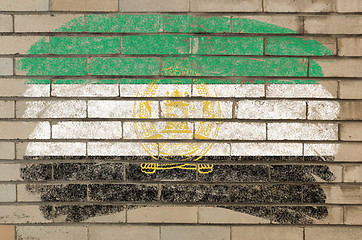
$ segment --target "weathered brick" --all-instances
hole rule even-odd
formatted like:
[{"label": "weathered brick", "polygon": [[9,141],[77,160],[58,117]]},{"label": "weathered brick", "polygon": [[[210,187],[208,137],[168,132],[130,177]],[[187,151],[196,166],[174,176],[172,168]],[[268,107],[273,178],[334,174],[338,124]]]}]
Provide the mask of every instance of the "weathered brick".
[{"label": "weathered brick", "polygon": [[70,100],[68,101],[18,101],[16,105],[16,116],[19,118],[86,118],[86,102],[77,100]]},{"label": "weathered brick", "polygon": [[15,102],[13,101],[0,101],[0,118],[14,118],[15,116],[14,108],[15,104]]},{"label": "weathered brick", "polygon": [[[339,38],[338,41],[338,55],[341,56],[362,56],[362,39],[360,38]],[[362,8],[362,3],[361,6]]]},{"label": "weathered brick", "polygon": [[0,229],[2,240],[15,240],[16,236],[15,230],[15,226],[11,225],[0,225]]},{"label": "weathered brick", "polygon": [[0,96],[5,97],[24,97],[22,96],[29,97],[49,97],[50,95],[50,81],[48,80],[42,80],[41,83],[35,80],[29,79],[15,79],[7,78],[9,79],[3,78],[5,79],[0,79],[0,86],[1,84],[0,92]]},{"label": "weathered brick", "polygon": [[355,102],[341,102],[340,105],[340,111],[338,117],[338,119],[345,120],[362,120],[362,111],[359,110],[362,108],[362,102],[357,102],[357,101]]},{"label": "weathered brick", "polygon": [[242,239],[249,240],[256,240],[254,239],[263,240],[303,240],[303,228],[299,227],[292,227],[276,226],[270,227],[272,226],[244,226],[240,227],[231,227],[232,235],[232,240]]},{"label": "weathered brick", "polygon": [[327,197],[326,199],[326,203],[341,204],[361,204],[362,202],[362,187],[357,185],[321,185],[322,188]]},{"label": "weathered brick", "polygon": [[[265,140],[266,138],[266,125],[263,123],[249,123],[229,122],[223,122],[225,123],[220,123],[220,128],[217,136],[216,139],[231,140]],[[196,123],[196,130],[198,127],[198,123]],[[198,138],[197,135],[196,138]]]},{"label": "weathered brick", "polygon": [[188,207],[166,206],[157,206],[151,207],[144,207],[133,209],[127,210],[127,222],[130,223],[197,223],[197,207]]},{"label": "weathered brick", "polygon": [[12,32],[13,30],[13,17],[10,15],[0,15],[0,32]]},{"label": "weathered brick", "polygon": [[51,91],[52,91],[51,95],[59,97],[115,97],[119,96],[119,92],[118,87],[117,80],[114,82],[111,81],[103,83],[97,84],[97,82],[85,81],[84,83],[80,82],[79,83],[65,80],[66,81],[60,80],[54,80],[52,86]]},{"label": "weathered brick", "polygon": [[243,100],[238,102],[237,109],[237,118],[242,119],[306,119],[306,105],[304,101],[297,101],[275,100]]},{"label": "weathered brick", "polygon": [[[134,114],[134,105],[137,101],[120,101],[92,100],[88,102],[88,117],[93,118],[139,118],[138,115]],[[149,101],[150,106],[152,110],[150,118],[158,118],[158,101]]]},{"label": "weathered brick", "polygon": [[165,239],[182,240],[187,239],[191,240],[208,239],[213,239],[217,240],[226,239],[230,239],[230,228],[226,226],[170,226],[161,226],[161,239]]},{"label": "weathered brick", "polygon": [[[50,32],[54,31],[61,32],[84,32],[84,18],[80,15],[60,15],[54,14],[56,15],[15,15],[15,32]],[[61,28],[60,26],[64,24]]]},{"label": "weathered brick", "polygon": [[336,4],[337,12],[352,12],[350,13],[358,12],[362,12],[362,5],[361,1],[357,0],[336,0]]},{"label": "weathered brick", "polygon": [[68,142],[67,143],[63,142],[32,142],[30,143],[19,143],[17,146],[17,159],[21,159],[25,156],[86,156],[86,143]]},{"label": "weathered brick", "polygon": [[[319,219],[313,219],[313,223],[316,224],[337,224],[341,225],[344,223],[343,220],[344,217],[342,216],[344,215],[343,210],[344,212],[343,207],[335,206],[328,206],[324,208],[328,211],[328,215],[323,217]],[[316,207],[311,207],[312,211]]]},{"label": "weathered brick", "polygon": [[[48,122],[7,122],[4,121],[0,122],[0,129],[3,129],[0,134],[0,139],[50,139],[50,123]],[[34,131],[35,127],[38,130]]]},{"label": "weathered brick", "polygon": [[49,223],[52,221],[45,218],[44,217],[39,209],[39,206],[35,205],[0,205],[0,215],[2,223]]},{"label": "weathered brick", "polygon": [[340,125],[340,138],[341,140],[350,141],[362,141],[362,124],[360,123],[344,123]]},{"label": "weathered brick", "polygon": [[308,108],[308,114],[307,119],[316,120],[334,120],[338,118],[338,115],[339,117],[341,113],[340,111],[344,103],[342,101],[341,103],[334,101],[309,101],[307,102]]},{"label": "weathered brick", "polygon": [[302,31],[302,18],[294,16],[285,16],[272,15],[268,16],[255,16],[239,17],[233,16],[233,33],[260,33],[283,34],[294,34]]},{"label": "weathered brick", "polygon": [[20,173],[20,165],[18,164],[0,164],[0,181],[16,181],[21,180]]},{"label": "weathered brick", "polygon": [[[362,224],[362,220],[361,216],[362,212],[362,207],[358,206],[346,206],[345,209],[345,219],[344,223],[347,224],[356,225],[360,225]],[[362,234],[361,235],[362,237]]]},{"label": "weathered brick", "polygon": [[26,36],[1,36],[0,39],[0,53],[3,54],[28,54],[26,53],[35,54],[40,53],[45,54],[49,53],[49,39],[48,37]]},{"label": "weathered brick", "polygon": [[189,9],[189,1],[185,0],[119,0],[120,10],[123,12],[187,12]]},{"label": "weathered brick", "polygon": [[120,53],[120,37],[50,37],[50,53],[59,54],[113,54]]},{"label": "weathered brick", "polygon": [[[145,151],[143,147],[140,143],[132,142],[109,143],[105,142],[99,142],[101,143],[94,142],[90,142],[92,143],[88,143],[88,147],[87,148],[89,157],[90,156],[149,156],[149,154]],[[149,145],[152,149],[156,148],[157,150],[157,143],[141,143],[145,146]],[[157,152],[156,155],[158,154]]]},{"label": "weathered brick", "polygon": [[53,11],[90,11],[109,12],[113,12],[118,10],[118,0],[106,0],[99,2],[101,1],[93,0],[79,0],[75,2],[71,0],[50,0],[50,10]]},{"label": "weathered brick", "polygon": [[305,229],[305,239],[308,240],[335,240],[342,239],[357,240],[362,238],[362,229],[358,227],[347,227],[341,226],[321,227],[307,226]]},{"label": "weathered brick", "polygon": [[318,83],[316,82],[312,84],[294,84],[286,82],[281,84],[266,84],[266,97],[273,98],[337,98],[337,93],[338,85],[337,81],[321,81]]},{"label": "weathered brick", "polygon": [[25,2],[21,0],[3,0],[0,4],[0,9],[3,11],[48,11],[49,9],[49,0],[35,0],[25,1]]},{"label": "weathered brick", "polygon": [[302,144],[296,143],[231,143],[231,155],[234,156],[289,156],[301,156],[302,154],[303,148]]},{"label": "weathered brick", "polygon": [[289,0],[265,0],[264,5],[264,11],[269,12],[333,12],[334,10],[334,0],[309,0],[305,1]]},{"label": "weathered brick", "polygon": [[362,89],[362,82],[358,81],[354,81],[342,80],[344,81],[340,81],[339,90],[339,97],[342,99],[362,99],[362,93],[361,95]]},{"label": "weathered brick", "polygon": [[334,161],[350,162],[354,162],[361,161],[362,159],[362,148],[361,150],[362,145],[358,143],[351,143],[329,144],[306,144],[308,143],[304,144],[304,152],[305,156],[334,156]]},{"label": "weathered brick", "polygon": [[17,198],[16,193],[16,185],[14,184],[0,184],[0,202],[15,202]]},{"label": "weathered brick", "polygon": [[362,166],[360,165],[345,165],[344,168],[344,182],[362,182]]},{"label": "weathered brick", "polygon": [[[266,210],[262,213],[262,217],[252,216],[247,213],[254,212],[258,212],[259,207],[242,206],[235,206],[234,210],[232,206],[229,210],[228,207],[199,207],[199,223],[213,224],[217,223],[222,224],[234,223],[239,224],[261,224],[270,223],[270,217],[269,214],[271,213]],[[236,208],[238,211],[234,211]]]},{"label": "weathered brick", "polygon": [[0,142],[0,159],[14,159],[15,157],[15,147],[14,143],[8,142]]},{"label": "weathered brick", "polygon": [[[362,69],[358,66],[361,66],[362,62],[362,60],[360,59],[340,59],[332,60],[332,61],[328,59],[313,59],[315,60],[310,63],[309,72],[309,76],[318,77],[318,76],[331,77],[362,77]],[[321,71],[323,72],[321,76]],[[362,22],[362,17],[361,20]]]},{"label": "weathered brick", "polygon": [[0,75],[4,75],[8,76],[9,75],[13,75],[13,59],[9,58],[0,58]]},{"label": "weathered brick", "polygon": [[121,238],[124,239],[142,239],[155,240],[159,240],[159,227],[155,226],[144,226],[146,225],[139,226],[135,225],[129,226],[109,226],[101,225],[97,226],[93,225],[89,227],[89,240],[100,240],[106,238],[109,240],[117,240]]},{"label": "weathered brick", "polygon": [[304,23],[304,29],[305,33],[312,34],[361,34],[362,30],[360,26],[360,22],[362,21],[362,16],[357,16],[349,15],[351,16],[339,15],[330,16],[306,16]]},{"label": "weathered brick", "polygon": [[219,1],[215,0],[210,1],[204,0],[192,0],[190,6],[190,10],[193,12],[261,12],[262,10],[262,2],[259,0],[249,0],[233,1],[223,0]]},{"label": "weathered brick", "polygon": [[268,140],[338,140],[338,124],[325,124],[319,123],[315,124],[311,123],[267,123],[268,132],[267,130]]},{"label": "weathered brick", "polygon": [[88,73],[91,75],[129,75],[133,76],[140,75],[159,75],[159,62],[157,58],[92,58],[88,66]]},{"label": "weathered brick", "polygon": [[59,240],[68,239],[72,239],[87,240],[87,226],[21,226],[17,228],[17,235],[18,239],[34,239],[43,240],[50,239]]},{"label": "weathered brick", "polygon": [[79,122],[71,121],[69,122],[58,122],[52,124],[52,138],[57,139],[57,138],[62,139],[82,139],[80,138],[89,139],[118,139],[122,138],[122,126],[120,122]]},{"label": "weathered brick", "polygon": [[122,54],[167,54],[165,55],[172,54],[190,54],[190,36],[170,35],[145,35],[141,36],[126,36],[122,37]]}]

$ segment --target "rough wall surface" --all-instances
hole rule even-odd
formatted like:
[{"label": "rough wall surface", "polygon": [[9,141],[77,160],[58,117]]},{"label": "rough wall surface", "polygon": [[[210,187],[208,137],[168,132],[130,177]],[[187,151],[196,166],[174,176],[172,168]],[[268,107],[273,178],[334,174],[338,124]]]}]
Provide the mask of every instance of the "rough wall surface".
[{"label": "rough wall surface", "polygon": [[362,239],[362,2],[357,0],[79,0],[0,0],[0,240],[44,239],[155,239],[159,240],[178,239],[286,239],[291,240]]}]

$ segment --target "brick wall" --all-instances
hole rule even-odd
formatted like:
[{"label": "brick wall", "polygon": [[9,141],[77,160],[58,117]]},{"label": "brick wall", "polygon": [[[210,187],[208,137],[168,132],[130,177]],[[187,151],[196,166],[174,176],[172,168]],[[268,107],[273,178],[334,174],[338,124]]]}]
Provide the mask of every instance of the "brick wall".
[{"label": "brick wall", "polygon": [[362,77],[362,2],[357,0],[178,0],[0,0],[0,240],[25,239],[173,239],[296,239],[300,240],[329,239],[362,239],[362,86],[360,82]]}]

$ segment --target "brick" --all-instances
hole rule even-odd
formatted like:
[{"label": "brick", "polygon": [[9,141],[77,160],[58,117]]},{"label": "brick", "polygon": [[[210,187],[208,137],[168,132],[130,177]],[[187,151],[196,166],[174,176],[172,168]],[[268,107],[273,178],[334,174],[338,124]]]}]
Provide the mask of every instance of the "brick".
[{"label": "brick", "polygon": [[154,33],[158,32],[158,15],[123,15],[118,14],[114,15],[87,15],[86,20],[87,24],[86,25],[86,32],[118,32],[141,33]]},{"label": "brick", "polygon": [[[45,80],[41,83],[37,83],[37,82],[30,79],[21,79],[3,78],[5,79],[0,79],[0,85],[2,86],[0,90],[0,96],[5,97],[21,97],[25,96],[26,97],[49,97],[50,95],[50,82],[49,80]],[[35,82],[34,84],[32,83]]]},{"label": "brick", "polygon": [[87,240],[87,226],[18,226],[17,229],[17,237],[20,239],[36,239],[41,240],[52,239],[57,240],[68,239],[72,239]]},{"label": "brick", "polygon": [[[360,38],[339,38],[338,41],[338,55],[341,56],[362,56],[362,39]],[[361,6],[362,8],[362,3]]]},{"label": "brick", "polygon": [[130,223],[197,223],[197,207],[188,207],[166,206],[157,206],[153,207],[144,207],[133,209],[127,210],[127,222]]},{"label": "brick", "polygon": [[344,104],[334,101],[309,101],[307,102],[308,108],[308,114],[307,119],[316,120],[333,120],[337,119],[340,114],[340,109],[342,108],[341,104]]},{"label": "brick", "polygon": [[362,113],[360,110],[362,106],[362,102],[357,102],[341,102],[340,105],[341,105],[340,110],[341,108],[338,119],[345,120],[362,120]]},{"label": "brick", "polygon": [[293,227],[275,226],[271,227],[271,226],[243,226],[239,227],[231,227],[232,235],[232,240],[236,239],[255,240],[255,239],[260,240],[302,240],[303,238],[303,228],[299,227]]},{"label": "brick", "polygon": [[16,72],[17,75],[40,76],[79,76],[86,75],[87,71],[87,67],[86,58],[20,58],[22,59],[17,59],[16,64],[17,67]]},{"label": "brick", "polygon": [[[36,185],[22,184],[17,184],[16,188],[17,198],[17,202],[39,202],[43,201],[41,192],[33,190],[33,188],[34,190]],[[45,191],[43,192],[45,193]],[[53,194],[55,194],[54,192]],[[43,194],[45,195],[47,194]]]},{"label": "brick", "polygon": [[167,239],[180,240],[187,239],[191,240],[208,239],[213,239],[217,240],[226,239],[230,239],[230,228],[225,226],[169,226],[161,226],[161,239]]},{"label": "brick", "polygon": [[268,136],[268,140],[318,140],[316,141],[325,140],[338,140],[338,124],[327,124],[319,123],[315,124],[311,123],[268,123],[267,126],[268,130],[267,132]]},{"label": "brick", "polygon": [[9,58],[0,58],[0,75],[6,75],[4,76],[13,75],[13,59]]},{"label": "brick", "polygon": [[213,55],[263,55],[263,39],[259,37],[199,37],[197,38],[193,38],[191,43],[192,47],[192,54]]},{"label": "brick", "polygon": [[16,185],[14,184],[0,184],[0,202],[15,202],[17,198],[16,193]]},{"label": "brick", "polygon": [[[211,119],[220,118],[232,118],[232,102],[230,101],[219,101],[218,103],[220,107],[220,109],[224,109],[223,110],[222,112],[218,112],[213,115],[212,116],[212,112],[209,117],[207,111],[207,110],[204,109],[210,107],[204,103],[206,102],[198,101],[184,101],[184,103],[188,104],[188,115],[182,114],[178,114],[170,115],[167,111],[167,107],[166,103],[169,103],[166,101],[162,101],[160,102],[161,108],[161,118],[207,118]],[[172,100],[168,101],[172,103]],[[178,101],[174,101],[175,104]]]},{"label": "brick", "polygon": [[362,16],[334,15],[332,16],[306,16],[304,23],[304,29],[305,33],[312,34],[361,34],[362,30],[360,26],[360,22],[362,21]]},{"label": "brick", "polygon": [[339,88],[339,97],[342,99],[362,99],[362,93],[361,95],[362,89],[362,82],[358,81],[354,81],[342,80],[344,81],[340,81]]},{"label": "brick", "polygon": [[159,240],[159,227],[155,226],[143,226],[145,225],[139,226],[135,225],[129,226],[109,226],[101,225],[97,226],[93,225],[89,227],[89,240],[100,240],[106,238],[110,240],[117,240],[121,238],[124,239],[140,239]]},{"label": "brick", "polygon": [[92,58],[88,66],[88,73],[91,75],[128,75],[132,76],[143,75],[159,75],[159,62],[157,58]]},{"label": "brick", "polygon": [[361,225],[362,223],[361,215],[362,213],[362,207],[358,206],[346,206],[345,209],[345,224],[357,225]]},{"label": "brick", "polygon": [[122,37],[122,54],[174,54],[178,55],[181,54],[190,54],[190,36],[170,35],[144,35],[140,36],[126,36]]},{"label": "brick", "polygon": [[[229,122],[223,122],[225,123],[220,123],[220,128],[217,135],[216,139],[229,140],[265,140],[266,138],[266,125],[263,123],[249,123]],[[198,123],[196,123],[196,129],[198,129]],[[197,135],[196,138],[198,138]]]},{"label": "brick", "polygon": [[338,84],[337,81],[320,81],[319,83],[311,84],[266,84],[266,97],[273,98],[337,98],[337,89]]},{"label": "brick", "polygon": [[55,31],[60,32],[84,32],[84,18],[80,15],[62,15],[64,14],[59,15],[55,14],[56,15],[15,15],[15,32],[51,32]]},{"label": "brick", "polygon": [[16,107],[16,116],[19,118],[86,118],[86,102],[77,100],[70,100],[68,101],[18,101]]},{"label": "brick", "polygon": [[175,33],[199,33],[203,32],[208,33],[224,33],[231,32],[231,18],[227,16],[209,16],[201,17],[203,16],[180,15],[160,15],[158,32]]},{"label": "brick", "polygon": [[[128,142],[110,143],[104,142],[96,143],[98,142],[93,142],[88,144],[88,155],[91,156],[149,156],[149,154],[145,151],[143,147],[140,143],[132,142]],[[156,148],[157,150],[157,143],[142,143],[143,145],[148,146],[153,149]]]},{"label": "brick", "polygon": [[3,129],[1,133],[0,134],[0,139],[50,139],[50,123],[48,122],[7,122],[3,121],[1,122],[0,123],[0,129]]},{"label": "brick", "polygon": [[0,15],[0,32],[13,32],[13,17],[10,15]]},{"label": "brick", "polygon": [[352,12],[350,13],[358,12],[362,12],[362,3],[358,0],[336,0],[336,4],[337,12]]},{"label": "brick", "polygon": [[344,212],[343,207],[327,206],[329,207],[325,207],[328,212],[328,215],[323,218],[319,219],[318,218],[313,220],[313,224],[338,224],[342,225],[343,223],[343,214],[344,216],[343,210]]},{"label": "brick", "polygon": [[292,0],[266,0],[264,3],[264,11],[267,12],[333,12],[334,10],[334,0],[309,0],[301,2],[300,1]]},{"label": "brick", "polygon": [[108,12],[117,11],[118,9],[118,0],[107,0],[100,2],[96,0],[80,0],[75,3],[74,1],[70,0],[50,0],[50,10],[53,11],[91,11]]},{"label": "brick", "polygon": [[237,109],[237,118],[240,119],[306,119],[306,106],[305,102],[301,101],[272,100],[243,100],[238,102]]},{"label": "brick", "polygon": [[14,159],[15,157],[15,144],[10,142],[0,142],[0,159]]},{"label": "brick", "polygon": [[362,166],[360,165],[345,165],[344,168],[344,182],[362,182]]},{"label": "brick", "polygon": [[59,54],[113,54],[120,53],[120,37],[50,37],[50,53]]},{"label": "brick", "polygon": [[[318,76],[331,77],[362,77],[362,71],[359,67],[362,63],[362,59],[341,59],[330,61],[332,60],[322,59],[314,59],[316,60],[312,61],[309,69],[309,76],[318,77]],[[320,71],[323,71],[322,76]]]},{"label": "brick", "polygon": [[67,143],[63,142],[32,142],[30,143],[21,143],[17,145],[17,159],[21,159],[25,156],[86,156],[86,143],[68,142]]},{"label": "brick", "polygon": [[105,84],[87,83],[88,82],[82,83],[75,83],[59,82],[63,80],[55,80],[52,85],[52,91],[51,95],[59,97],[115,97],[119,96],[118,84],[114,83]]},{"label": "brick", "polygon": [[190,8],[191,12],[261,12],[262,10],[262,2],[259,0],[253,0],[249,1],[245,0],[237,1],[232,1],[224,0],[220,1],[214,0],[210,1],[204,0],[192,0],[191,3]]},{"label": "brick", "polygon": [[2,220],[2,223],[50,223],[53,221],[46,219],[45,219],[43,215],[39,209],[39,206],[35,205],[1,205],[0,208],[0,216]]},{"label": "brick", "polygon": [[[137,101],[120,101],[92,100],[88,102],[88,117],[93,118],[139,118],[134,110],[134,105],[137,104]],[[158,118],[158,101],[149,101],[151,112],[149,118]]]},{"label": "brick", "polygon": [[18,164],[0,164],[0,181],[17,181],[21,180],[20,173],[20,165]]},{"label": "brick", "polygon": [[213,224],[217,223],[218,224],[228,224],[232,223],[239,224],[263,224],[270,223],[268,213],[266,213],[265,218],[258,217],[247,214],[248,211],[253,211],[253,207],[243,207],[235,206],[241,209],[245,208],[245,213],[235,211],[231,209],[210,207],[199,207],[199,223]]},{"label": "brick", "polygon": [[15,230],[15,226],[11,225],[0,225],[0,229],[2,240],[15,240],[16,235]]},{"label": "brick", "polygon": [[188,139],[193,139],[193,124],[190,122],[184,122],[178,121],[174,123],[177,124],[181,124],[186,123],[190,132],[186,133],[181,133],[176,137],[175,133],[171,133],[161,132],[166,129],[166,125],[170,123],[171,122],[147,122],[144,124],[141,122],[127,122],[123,123],[123,129],[124,133],[123,135],[124,139],[152,139],[152,136],[149,136],[148,133],[143,133],[145,132],[140,133],[135,130],[136,126],[138,127],[151,126],[155,128],[156,134],[160,134],[160,138],[165,139],[173,139],[177,138]]},{"label": "brick", "polygon": [[0,4],[0,9],[3,11],[48,11],[49,9],[49,0],[34,0],[23,2],[25,1],[19,0],[3,0]]},{"label": "brick", "polygon": [[296,143],[231,143],[231,156],[289,156],[301,156],[303,148],[302,144]]},{"label": "brick", "polygon": [[0,39],[0,53],[3,54],[41,54],[45,54],[49,53],[49,39],[48,37],[26,36],[1,36]]},{"label": "brick", "polygon": [[52,124],[52,138],[55,139],[122,139],[122,126],[120,122],[79,122],[71,121],[69,122],[58,122]]},{"label": "brick", "polygon": [[0,101],[0,118],[13,118],[15,117],[14,112],[15,106],[15,102],[13,101]]},{"label": "brick", "polygon": [[185,0],[130,0],[119,0],[120,10],[123,12],[187,12],[189,9],[189,1]]},{"label": "brick", "polygon": [[362,160],[361,155],[362,157],[362,148],[361,150],[362,145],[357,143],[342,143],[340,144],[304,144],[304,150],[305,156],[334,156],[334,161],[349,162],[358,162]]},{"label": "brick", "polygon": [[305,229],[305,239],[308,240],[333,240],[344,239],[346,238],[352,240],[357,240],[361,238],[362,238],[362,232],[361,228],[355,227],[335,226],[327,227],[329,226],[323,227],[312,227],[307,226]]},{"label": "brick", "polygon": [[357,185],[323,185],[321,186],[326,196],[326,203],[337,204],[361,204],[362,202],[362,187]]},{"label": "brick", "polygon": [[362,124],[360,123],[346,123],[340,125],[340,139],[346,141],[362,141]]},{"label": "brick", "polygon": [[282,55],[305,56],[321,56],[336,55],[336,40],[333,38],[310,38],[288,37],[267,37],[266,40],[265,51],[266,55]]},{"label": "brick", "polygon": [[239,17],[233,16],[233,33],[260,33],[283,34],[294,34],[302,31],[302,18],[295,16],[272,16],[255,16]]}]

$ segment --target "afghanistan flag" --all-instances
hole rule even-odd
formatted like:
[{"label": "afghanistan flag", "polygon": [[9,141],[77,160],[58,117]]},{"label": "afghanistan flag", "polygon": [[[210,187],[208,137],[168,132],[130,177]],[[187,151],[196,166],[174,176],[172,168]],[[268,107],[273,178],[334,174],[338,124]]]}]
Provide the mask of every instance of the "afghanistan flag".
[{"label": "afghanistan flag", "polygon": [[[323,144],[323,141],[337,140],[337,124],[317,121],[337,118],[339,106],[323,100],[335,97],[335,92],[329,91],[331,82],[319,80],[323,75],[322,69],[312,57],[330,55],[334,52],[317,41],[292,36],[296,31],[250,18],[230,17],[202,17],[186,15],[91,15],[75,19],[56,30],[56,32],[75,32],[71,37],[60,33],[37,41],[29,50],[29,56],[17,60],[17,74],[30,76],[23,96],[33,97],[17,105],[17,117],[37,120],[37,124],[27,131],[31,140],[23,143],[22,151],[25,158],[35,163],[22,166],[22,175],[25,180],[37,181],[48,180],[47,184],[27,184],[29,194],[40,195],[43,203],[41,210],[47,219],[64,218],[68,221],[82,221],[102,215],[113,215],[126,210],[131,214],[141,208],[150,208],[155,212],[181,205],[199,211],[201,222],[244,221],[260,217],[258,221],[288,223],[308,223],[328,217],[328,208],[320,205],[326,202],[326,196],[318,181],[332,181],[335,177],[329,167],[315,162],[332,160],[339,148],[334,144]],[[235,211],[235,220],[219,220],[225,211]]]}]

